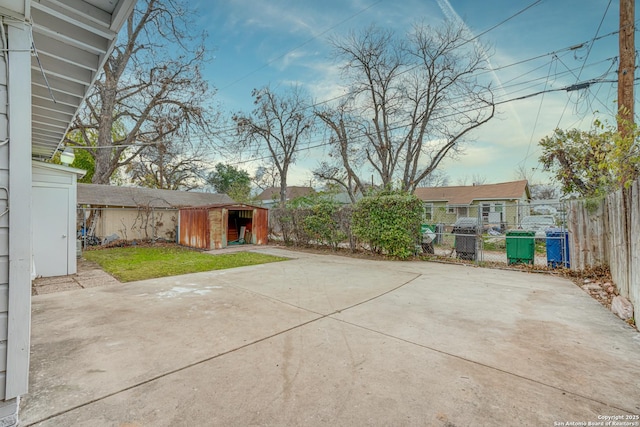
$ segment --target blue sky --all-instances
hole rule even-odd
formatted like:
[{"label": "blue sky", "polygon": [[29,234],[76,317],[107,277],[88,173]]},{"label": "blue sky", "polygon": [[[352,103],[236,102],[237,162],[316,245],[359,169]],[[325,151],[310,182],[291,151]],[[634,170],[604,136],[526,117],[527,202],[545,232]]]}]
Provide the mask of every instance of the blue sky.
[{"label": "blue sky", "polygon": [[[202,1],[195,6],[201,19],[195,24],[209,32],[208,44],[215,59],[206,67],[205,77],[217,89],[216,100],[227,112],[240,111],[250,112],[252,108],[251,90],[268,84],[274,87],[300,83],[318,103],[342,93],[337,65],[332,59],[328,36],[339,36],[375,24],[402,32],[418,20],[437,25],[446,18],[462,20],[474,36],[483,32],[536,2],[532,0],[515,1],[509,0],[331,0],[315,1],[285,0],[228,0],[211,2]],[[579,82],[600,78],[616,80],[618,45],[617,34],[606,36],[618,29],[619,10],[617,0],[543,0],[522,13],[481,36],[480,40],[490,48],[496,100],[505,100],[545,90],[563,88]],[[446,161],[440,166],[454,184],[477,175],[485,177],[488,183],[515,180],[518,164],[533,172],[533,182],[546,182],[550,180],[538,167],[538,141],[556,128],[588,127],[597,116],[613,123],[617,91],[615,83],[600,83],[582,91],[559,91],[499,105],[497,117],[475,132],[465,146],[465,153],[455,160]],[[327,153],[325,148],[302,153],[289,178],[289,185],[307,185],[312,176],[310,172]],[[256,164],[244,163],[237,166],[251,170]],[[636,35],[636,49],[640,47]]]}]

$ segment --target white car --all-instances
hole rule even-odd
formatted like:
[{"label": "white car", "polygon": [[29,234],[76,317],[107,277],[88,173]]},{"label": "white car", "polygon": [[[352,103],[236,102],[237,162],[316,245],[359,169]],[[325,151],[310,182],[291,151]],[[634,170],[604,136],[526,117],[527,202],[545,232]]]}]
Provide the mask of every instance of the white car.
[{"label": "white car", "polygon": [[519,228],[528,231],[534,231],[536,238],[546,238],[546,231],[556,226],[555,219],[552,215],[531,215],[523,218],[520,224]]}]

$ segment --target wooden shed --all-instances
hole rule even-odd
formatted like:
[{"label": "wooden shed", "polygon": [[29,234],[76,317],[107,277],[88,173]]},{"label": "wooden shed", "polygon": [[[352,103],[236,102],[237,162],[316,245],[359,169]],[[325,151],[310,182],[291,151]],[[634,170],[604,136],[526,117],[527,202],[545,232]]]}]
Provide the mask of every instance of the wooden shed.
[{"label": "wooden shed", "polygon": [[225,248],[230,245],[241,244],[252,244],[263,245],[268,243],[268,209],[260,207],[242,204],[217,204],[199,207],[183,208],[179,209],[179,243],[185,246],[208,250]]}]

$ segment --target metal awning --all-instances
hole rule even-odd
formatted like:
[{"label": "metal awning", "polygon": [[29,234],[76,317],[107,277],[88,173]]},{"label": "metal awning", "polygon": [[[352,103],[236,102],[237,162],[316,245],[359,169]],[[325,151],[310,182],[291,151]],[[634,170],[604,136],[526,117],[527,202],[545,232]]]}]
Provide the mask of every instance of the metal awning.
[{"label": "metal awning", "polygon": [[[31,72],[32,106],[32,158],[45,159],[51,158],[60,145],[77,111],[97,77],[114,46],[118,32],[132,11],[137,0],[23,0],[22,6],[26,21],[32,23],[32,32],[36,55],[32,55]],[[19,2],[11,0],[10,4]]]}]

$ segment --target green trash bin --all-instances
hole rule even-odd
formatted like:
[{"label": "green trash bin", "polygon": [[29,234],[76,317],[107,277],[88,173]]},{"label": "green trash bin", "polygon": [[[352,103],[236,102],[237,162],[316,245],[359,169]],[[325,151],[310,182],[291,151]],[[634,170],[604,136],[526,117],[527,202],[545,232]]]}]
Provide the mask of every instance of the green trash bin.
[{"label": "green trash bin", "polygon": [[506,250],[509,265],[519,263],[534,264],[535,248],[535,231],[513,230],[509,230],[506,234]]}]

